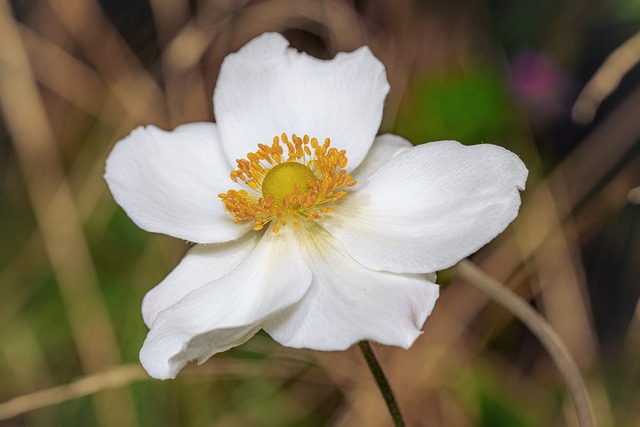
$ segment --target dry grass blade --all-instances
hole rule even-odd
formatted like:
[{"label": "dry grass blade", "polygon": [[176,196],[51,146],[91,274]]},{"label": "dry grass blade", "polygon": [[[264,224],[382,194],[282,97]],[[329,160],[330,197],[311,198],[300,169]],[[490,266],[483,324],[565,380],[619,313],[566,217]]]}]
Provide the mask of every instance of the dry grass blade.
[{"label": "dry grass blade", "polygon": [[572,111],[572,117],[577,123],[585,124],[592,121],[600,105],[618,86],[623,77],[640,61],[640,33],[638,33],[625,42],[611,53],[583,89],[575,102]]},{"label": "dry grass blade", "polygon": [[[139,381],[154,381],[139,364],[113,366],[100,372],[85,376],[70,383],[46,389],[16,397],[0,404],[0,420],[12,418],[27,412],[112,389],[121,388]],[[227,378],[237,378],[249,376],[254,376],[287,379],[296,376],[301,380],[316,384],[327,385],[327,379],[316,370],[309,369],[311,360],[307,359],[293,360],[281,360],[275,358],[263,364],[256,364],[231,360],[219,360],[215,365],[211,364],[201,367],[187,367],[180,377],[206,378],[211,380]]]},{"label": "dry grass blade", "polygon": [[[5,30],[2,38],[10,42],[6,44],[19,48],[11,52],[2,50],[2,58],[13,67],[11,71],[3,73],[1,84],[1,105],[14,139],[17,154],[29,188],[29,193],[48,253],[68,302],[70,315],[74,317],[78,342],[88,370],[97,369],[117,359],[117,347],[103,303],[100,296],[97,282],[79,220],[77,216],[74,202],[68,187],[59,161],[54,139],[43,105],[31,75],[28,60],[17,32],[6,6],[3,1],[2,26]],[[104,340],[104,348],[97,348],[92,344],[82,350],[83,343],[90,342],[89,336],[100,334]]]},{"label": "dry grass blade", "polygon": [[[0,57],[5,63],[5,70],[0,77],[0,104],[13,139],[18,159],[28,188],[28,192],[50,261],[64,299],[81,361],[85,370],[89,373],[119,361],[118,347],[104,301],[101,295],[97,278],[75,204],[60,162],[55,140],[43,103],[34,80],[27,52],[7,3],[3,0],[0,4],[0,37],[3,41],[0,51]],[[127,425],[136,425],[131,401],[124,395],[114,396],[105,396],[99,400],[98,409],[104,414],[99,418],[109,425],[114,416]]]},{"label": "dry grass blade", "polygon": [[[507,269],[507,274],[502,279],[508,277],[516,271],[520,262],[514,255],[526,260],[533,256],[544,262],[533,265],[533,269],[542,266],[549,269],[546,283],[555,285],[560,274],[566,277],[567,267],[578,261],[575,250],[577,237],[571,223],[574,212],[587,216],[591,215],[584,209],[595,204],[586,204],[594,190],[605,181],[607,176],[619,165],[640,135],[640,122],[635,118],[640,104],[640,89],[636,89],[610,115],[596,130],[589,135],[571,155],[563,162],[526,198],[520,217],[513,223],[518,242],[517,249],[511,246],[512,242],[507,242],[495,250],[482,262],[482,266],[490,271],[494,268]],[[584,300],[587,290],[581,289],[569,301],[582,301],[585,310],[567,310],[560,304],[550,315],[551,324],[560,329],[561,337],[570,344],[574,342],[579,345],[570,345],[573,354],[583,366],[593,352],[595,340],[589,320],[590,316],[588,304]],[[558,254],[557,249],[563,246],[571,251],[570,262],[560,266],[554,262],[544,263]],[[567,315],[574,316],[574,326],[567,322]],[[541,283],[541,288],[556,291]],[[574,274],[583,275],[580,268]],[[578,277],[583,284],[585,279]],[[553,270],[553,265],[560,267]],[[593,335],[588,340],[587,334]],[[578,314],[582,319],[575,318]]]},{"label": "dry grass blade", "polygon": [[594,427],[595,425],[592,408],[587,390],[578,367],[562,341],[545,319],[531,308],[522,298],[511,292],[502,284],[489,276],[468,260],[463,260],[458,265],[456,271],[458,275],[477,287],[497,302],[502,305],[525,324],[538,338],[548,351],[565,380],[574,403],[580,427]]},{"label": "dry grass blade", "polygon": [[64,24],[73,37],[73,42],[78,45],[103,77],[112,83],[112,90],[123,107],[131,111],[134,117],[145,117],[150,121],[160,124],[166,121],[161,107],[166,103],[161,89],[155,81],[144,68],[117,31],[109,22],[101,11],[100,7],[95,0],[76,2],[65,2],[58,0],[48,0],[53,11]]},{"label": "dry grass blade", "polygon": [[90,375],[71,383],[39,391],[26,395],[17,397],[0,404],[0,419],[9,419],[24,413],[48,406],[57,404],[106,390],[120,388],[128,385],[135,381],[145,380],[149,378],[140,365],[123,365],[98,373]]}]

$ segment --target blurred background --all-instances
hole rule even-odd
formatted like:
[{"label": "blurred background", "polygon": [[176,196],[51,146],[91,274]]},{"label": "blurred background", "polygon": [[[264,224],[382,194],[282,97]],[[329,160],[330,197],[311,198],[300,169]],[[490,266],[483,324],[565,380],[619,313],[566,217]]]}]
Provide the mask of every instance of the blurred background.
[{"label": "blurred background", "polygon": [[[324,0],[0,0],[0,426],[390,426],[384,403],[357,349],[334,354],[282,348],[262,332],[244,345],[184,371],[175,381],[150,380],[137,363],[137,355],[147,331],[140,314],[141,297],[175,266],[188,247],[183,241],[140,231],[115,204],[102,178],[105,158],[115,142],[138,125],[153,123],[168,130],[184,122],[214,120],[211,97],[222,58],[265,30],[282,32],[294,47],[325,59],[367,44],[385,64],[391,85],[381,131],[398,133],[415,143],[454,138],[466,144],[485,142],[501,145],[521,155],[531,172],[519,217],[501,237],[471,257],[480,267],[532,303],[554,326],[583,372],[600,426],[640,426],[640,160],[640,0]],[[419,341],[408,351],[374,345],[410,426],[574,426],[578,424],[561,375],[535,337],[509,313],[450,272],[439,273],[443,294]]]}]

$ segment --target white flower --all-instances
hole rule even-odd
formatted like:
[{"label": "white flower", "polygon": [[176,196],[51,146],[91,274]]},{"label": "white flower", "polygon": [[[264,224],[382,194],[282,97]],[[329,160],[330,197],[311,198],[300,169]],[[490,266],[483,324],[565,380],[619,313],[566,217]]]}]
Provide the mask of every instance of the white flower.
[{"label": "white flower", "polygon": [[381,120],[384,100],[389,89],[383,65],[365,47],[324,62],[289,48],[287,42],[280,34],[263,34],[224,60],[214,95],[214,109],[218,123],[190,123],[167,132],[152,126],[137,129],[117,144],[108,158],[105,177],[116,201],[139,227],[197,243],[171,274],[144,297],[142,312],[150,331],[140,354],[142,364],[153,378],[174,378],[190,359],[202,363],[214,354],[242,344],[262,328],[284,346],[322,350],[343,350],[362,339],[408,348],[416,339],[439,294],[432,272],[447,268],[485,245],[516,217],[528,171],[516,155],[500,147],[486,144],[467,147],[450,140],[415,146],[395,135],[375,136]]}]

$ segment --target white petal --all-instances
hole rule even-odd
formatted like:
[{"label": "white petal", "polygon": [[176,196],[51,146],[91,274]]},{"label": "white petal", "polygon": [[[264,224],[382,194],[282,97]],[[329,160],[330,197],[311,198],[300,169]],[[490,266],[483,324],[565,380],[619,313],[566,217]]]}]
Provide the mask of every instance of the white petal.
[{"label": "white petal", "polygon": [[323,229],[314,232],[306,246],[307,256],[314,275],[312,286],[301,302],[294,305],[269,321],[264,329],[276,340],[285,346],[321,350],[344,350],[360,340],[371,340],[384,344],[408,348],[421,333],[422,326],[438,298],[439,287],[428,280],[426,275],[398,274],[374,271],[363,266],[352,258],[341,244]]},{"label": "white petal", "polygon": [[239,239],[225,243],[205,245],[196,245],[190,249],[178,266],[159,284],[148,292],[143,299],[142,312],[145,323],[150,329],[159,312],[171,306],[191,292],[222,277],[233,269],[248,256],[258,243],[262,233],[248,233]]},{"label": "white petal", "polygon": [[376,137],[374,143],[361,164],[351,173],[353,178],[357,181],[362,180],[375,172],[378,168],[397,155],[413,147],[411,143],[405,139],[399,136],[391,134],[384,134]]},{"label": "white petal", "polygon": [[250,225],[235,225],[217,195],[227,191],[233,184],[229,177],[231,168],[222,153],[215,125],[210,123],[191,123],[177,127],[172,133],[162,130],[154,126],[140,127],[116,144],[107,160],[105,178],[116,201],[139,227],[149,231],[163,233],[194,242],[203,243],[223,242],[236,239],[250,229]]},{"label": "white petal", "polygon": [[454,141],[442,141],[421,145],[398,155],[381,167],[367,179],[358,182],[358,186],[336,206],[332,215],[326,215],[323,225],[346,246],[348,252],[357,260],[371,269],[412,273],[431,272],[449,267],[477,250],[503,231],[516,216],[520,205],[519,190],[523,190],[528,172],[521,160],[514,154],[503,148],[488,144],[467,147]]},{"label": "white petal", "polygon": [[334,59],[326,61],[317,59],[288,47],[288,41],[278,33],[267,33],[251,41],[237,52],[226,57],[222,65],[214,95],[214,110],[226,153],[230,161],[245,157],[248,152],[256,150],[258,143],[271,144],[273,137],[284,133],[302,135],[307,134],[321,141],[328,136],[334,147],[346,150],[351,168],[355,168],[362,160],[370,147],[381,121],[384,101],[389,88],[383,64],[365,47],[350,53],[339,53]]},{"label": "white petal", "polygon": [[267,230],[254,250],[237,267],[218,279],[189,293],[178,302],[157,315],[140,353],[140,360],[147,371],[152,377],[163,379],[175,377],[188,361],[197,359],[201,364],[212,355],[243,343],[260,329],[264,319],[298,302],[308,290],[311,282],[311,272],[301,258],[299,247],[290,227],[286,227],[277,234]]}]

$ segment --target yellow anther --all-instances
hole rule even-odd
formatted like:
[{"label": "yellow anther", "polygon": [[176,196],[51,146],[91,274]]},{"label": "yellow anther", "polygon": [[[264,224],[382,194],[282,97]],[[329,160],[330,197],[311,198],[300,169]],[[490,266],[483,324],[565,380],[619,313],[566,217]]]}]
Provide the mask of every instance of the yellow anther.
[{"label": "yellow anther", "polygon": [[[250,190],[231,190],[219,195],[227,211],[233,215],[235,223],[252,222],[254,230],[262,230],[269,222],[274,221],[273,232],[277,232],[287,224],[287,218],[293,218],[293,227],[299,227],[301,221],[317,221],[322,219],[320,213],[327,214],[332,213],[332,208],[323,205],[336,201],[347,194],[346,188],[354,186],[356,182],[344,169],[348,162],[345,150],[338,151],[330,146],[330,139],[326,138],[322,144],[306,135],[302,138],[294,135],[289,136],[283,133],[280,137],[274,136],[271,147],[260,143],[256,152],[248,153],[245,159],[237,159],[237,169],[231,172],[230,177],[233,182],[243,185]],[[288,149],[285,156],[283,144]]]}]

